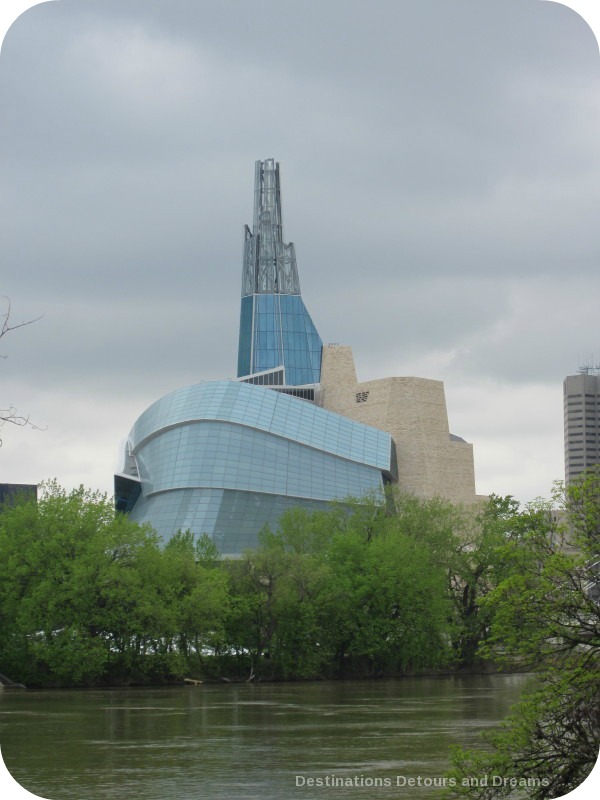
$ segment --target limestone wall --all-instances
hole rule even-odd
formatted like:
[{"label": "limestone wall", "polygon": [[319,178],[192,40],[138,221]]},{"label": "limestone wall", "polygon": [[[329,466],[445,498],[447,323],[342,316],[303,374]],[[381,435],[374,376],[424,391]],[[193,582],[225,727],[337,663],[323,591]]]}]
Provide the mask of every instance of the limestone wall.
[{"label": "limestone wall", "polygon": [[395,441],[397,453],[399,486],[421,497],[441,496],[456,502],[476,502],[472,445],[462,441],[451,440],[448,421],[443,382],[415,377],[394,377],[358,383],[351,347],[325,344],[322,358],[320,404],[325,408],[390,433]]}]

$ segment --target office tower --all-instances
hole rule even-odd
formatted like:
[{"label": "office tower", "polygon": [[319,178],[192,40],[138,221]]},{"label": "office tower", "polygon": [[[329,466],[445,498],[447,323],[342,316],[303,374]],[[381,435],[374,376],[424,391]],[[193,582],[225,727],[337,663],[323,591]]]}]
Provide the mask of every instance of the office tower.
[{"label": "office tower", "polygon": [[588,467],[600,463],[600,366],[583,366],[577,375],[567,376],[563,383],[564,411],[565,480],[568,484]]}]

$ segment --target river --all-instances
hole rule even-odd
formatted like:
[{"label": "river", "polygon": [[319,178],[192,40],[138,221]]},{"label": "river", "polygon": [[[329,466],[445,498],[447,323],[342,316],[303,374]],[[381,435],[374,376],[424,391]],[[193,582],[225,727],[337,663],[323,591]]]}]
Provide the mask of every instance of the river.
[{"label": "river", "polygon": [[202,798],[252,800],[321,800],[353,800],[434,797],[438,790],[424,785],[442,777],[447,768],[449,745],[477,746],[481,733],[498,724],[518,697],[528,678],[522,675],[407,677],[394,680],[280,684],[227,684],[161,688],[52,691],[0,691],[0,742],[3,758],[11,774],[28,790],[50,800],[196,800]]}]

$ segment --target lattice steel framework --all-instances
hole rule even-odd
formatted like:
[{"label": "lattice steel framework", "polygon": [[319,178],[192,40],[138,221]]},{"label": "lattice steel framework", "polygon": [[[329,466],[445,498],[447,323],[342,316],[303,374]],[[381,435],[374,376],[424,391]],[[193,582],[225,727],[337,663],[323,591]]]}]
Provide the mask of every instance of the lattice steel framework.
[{"label": "lattice steel framework", "polygon": [[283,242],[283,234],[279,164],[272,159],[257,161],[255,167],[255,188],[253,230],[245,225],[244,262],[242,288],[242,296],[257,294],[300,294],[300,289],[294,245]]}]

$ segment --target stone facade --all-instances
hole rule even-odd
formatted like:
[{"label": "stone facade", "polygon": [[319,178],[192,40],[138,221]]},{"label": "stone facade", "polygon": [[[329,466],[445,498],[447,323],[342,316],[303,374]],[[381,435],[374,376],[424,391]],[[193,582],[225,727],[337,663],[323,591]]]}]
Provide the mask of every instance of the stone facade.
[{"label": "stone facade", "polygon": [[443,383],[439,381],[414,377],[392,377],[358,383],[351,347],[338,345],[324,345],[322,356],[319,402],[324,408],[390,433],[395,443],[399,486],[404,490],[421,497],[439,496],[458,503],[473,503],[480,499],[476,496],[472,445],[450,434]]}]

